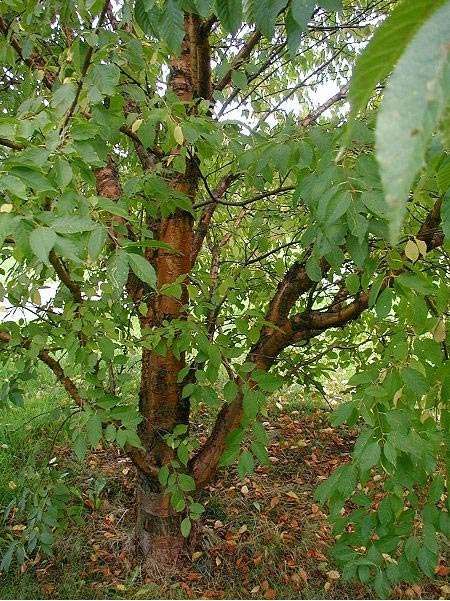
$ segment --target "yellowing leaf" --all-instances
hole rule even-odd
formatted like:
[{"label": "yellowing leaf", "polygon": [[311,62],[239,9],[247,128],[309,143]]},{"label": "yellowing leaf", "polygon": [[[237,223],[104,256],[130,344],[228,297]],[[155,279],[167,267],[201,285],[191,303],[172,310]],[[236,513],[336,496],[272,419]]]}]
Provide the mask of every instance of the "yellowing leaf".
[{"label": "yellowing leaf", "polygon": [[174,138],[177,143],[177,144],[182,145],[184,141],[184,137],[181,126],[179,125],[177,125],[174,129]]},{"label": "yellowing leaf", "polygon": [[143,122],[143,120],[141,119],[136,119],[133,123],[131,127],[131,131],[134,133],[137,131]]},{"label": "yellowing leaf", "polygon": [[412,240],[408,240],[405,247],[405,254],[412,262],[416,262],[419,257],[419,249],[416,243]]}]

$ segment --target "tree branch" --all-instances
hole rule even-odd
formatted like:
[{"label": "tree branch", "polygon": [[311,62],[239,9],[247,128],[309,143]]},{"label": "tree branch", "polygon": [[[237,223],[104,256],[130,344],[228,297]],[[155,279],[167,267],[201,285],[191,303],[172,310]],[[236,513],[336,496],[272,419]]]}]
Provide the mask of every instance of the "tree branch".
[{"label": "tree branch", "polygon": [[[367,307],[371,289],[358,295],[354,301],[337,311],[315,311],[307,310],[292,317],[276,328],[267,333],[262,332],[259,340],[252,348],[244,361],[254,363],[258,369],[269,370],[280,353],[288,346],[298,341],[313,338],[330,328],[341,327],[360,316]],[[190,463],[190,469],[198,487],[204,486],[214,474],[221,456],[226,447],[227,438],[230,433],[240,427],[243,413],[242,400],[243,402],[242,381],[237,381],[240,388],[237,396],[232,403],[223,405],[217,416],[215,424],[209,438],[192,459]],[[420,229],[417,237],[427,242],[427,248],[429,252],[442,244],[444,237],[439,228],[441,199],[439,199],[431,210]],[[284,296],[286,306],[282,306],[274,300],[278,297],[283,297],[283,291],[279,288],[267,311],[273,313],[272,319],[280,321],[292,300],[291,291]],[[399,269],[396,273],[387,275],[380,290],[393,285],[396,276],[405,269]],[[251,387],[255,386],[249,378],[247,383]],[[303,283],[296,284],[301,288]]]},{"label": "tree branch", "polygon": [[230,68],[221,80],[214,85],[212,91],[221,91],[230,83],[231,79],[232,71],[235,70],[244,63],[248,61],[253,50],[261,39],[262,35],[259,30],[255,30],[249,37],[232,62]]},{"label": "tree branch", "polygon": [[241,207],[253,203],[271,196],[281,194],[285,192],[294,190],[297,187],[292,185],[292,186],[279,187],[278,189],[273,190],[262,193],[254,197],[240,201],[232,202],[234,201],[222,201],[217,198],[215,192],[213,195],[214,198],[208,201],[203,201],[193,206],[194,209],[200,208],[207,205],[212,203],[219,204],[225,206],[230,206]]},{"label": "tree branch", "polygon": [[212,194],[215,200],[213,202],[212,200],[200,205],[205,207],[193,237],[191,256],[191,264],[193,265],[201,249],[205,237],[212,219],[214,212],[221,197],[228,189],[238,176],[229,171],[220,180]]}]

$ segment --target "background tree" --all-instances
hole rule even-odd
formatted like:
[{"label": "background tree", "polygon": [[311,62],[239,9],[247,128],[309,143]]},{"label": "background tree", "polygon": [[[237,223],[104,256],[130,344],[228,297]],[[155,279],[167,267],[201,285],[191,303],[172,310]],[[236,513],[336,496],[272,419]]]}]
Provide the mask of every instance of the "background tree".
[{"label": "background tree", "polygon": [[[328,370],[353,365],[359,372],[349,383],[357,389],[353,400],[339,408],[334,422],[364,420],[365,426],[355,450],[355,462],[338,470],[317,492],[323,502],[329,496],[339,538],[338,554],[347,564],[347,576],[374,577],[379,592],[401,576],[416,577],[416,562],[430,576],[438,554],[436,532],[448,533],[448,514],[443,505],[444,477],[434,478],[448,425],[449,367],[444,318],[448,303],[448,264],[440,215],[449,185],[448,132],[433,138],[425,164],[410,196],[399,242],[388,243],[389,219],[374,151],[374,126],[378,97],[349,133],[338,161],[345,121],[341,108],[354,58],[380,18],[389,13],[392,3],[377,0],[304,2],[260,0],[254,3],[190,0],[67,3],[51,0],[37,4],[18,1],[2,4],[0,21],[2,64],[0,139],[2,153],[0,225],[5,274],[4,293],[12,309],[27,306],[35,315],[35,321],[4,320],[0,331],[5,361],[14,356],[17,373],[3,392],[4,399],[20,403],[20,381],[32,374],[37,359],[45,363],[64,387],[77,410],[67,423],[79,458],[102,437],[123,447],[138,468],[137,539],[144,556],[163,565],[177,560],[194,520],[204,511],[195,493],[211,480],[217,468],[237,460],[241,477],[253,470],[255,459],[267,463],[266,434],[258,416],[265,411],[266,397],[286,381],[318,386]],[[191,410],[201,402],[217,415],[208,440],[201,446],[189,428]],[[354,494],[358,481],[363,488],[375,466],[384,475],[389,496],[381,504],[364,491]],[[141,357],[141,379],[136,401],[125,394],[129,356]],[[313,101],[319,84],[332,81],[337,91],[323,103]],[[57,281],[56,295],[49,303],[41,303],[40,291],[50,281]],[[424,545],[415,533],[417,515],[423,520]],[[25,539],[7,550],[23,558]],[[388,75],[382,69],[370,88]],[[398,564],[387,559],[395,551],[401,559]],[[355,107],[362,110],[370,92]],[[349,495],[352,505],[340,512]]]}]

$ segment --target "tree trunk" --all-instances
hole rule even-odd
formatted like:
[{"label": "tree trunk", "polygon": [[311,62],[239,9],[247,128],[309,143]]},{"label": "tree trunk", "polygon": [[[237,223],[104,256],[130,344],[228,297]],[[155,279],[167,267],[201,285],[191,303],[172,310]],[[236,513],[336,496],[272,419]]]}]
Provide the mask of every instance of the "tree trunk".
[{"label": "tree trunk", "polygon": [[[178,382],[178,374],[185,365],[184,353],[178,359],[168,346],[164,356],[146,348],[142,352],[142,365],[139,408],[144,419],[140,429],[140,437],[146,450],[146,459],[151,466],[158,469],[171,462],[174,452],[165,442],[164,435],[171,432],[179,424],[189,424],[189,401],[181,397],[183,383]],[[172,510],[170,503],[170,495],[165,495],[157,478],[140,473],[138,480],[137,505],[137,544],[144,555],[146,564],[166,567],[175,564],[186,544],[181,534],[180,526],[183,515]],[[193,231],[193,218],[189,212],[177,209],[174,213],[148,225],[160,241],[170,245],[170,249],[148,249],[147,259],[151,261],[156,271],[158,290],[190,272],[192,265]],[[198,93],[197,42],[199,29],[198,16],[185,15],[185,34],[180,56],[172,58],[168,86],[181,102],[186,103],[186,113],[196,110],[189,104]],[[182,282],[182,295],[180,299],[159,293],[153,296],[147,314],[141,318],[141,328],[160,328],[164,322],[186,318],[188,312],[180,310],[188,304],[187,282]],[[172,175],[169,186],[194,202],[198,184],[198,172],[195,159],[186,159],[185,173]],[[172,150],[173,155],[180,153],[177,147]]]},{"label": "tree trunk", "polygon": [[139,474],[137,486],[137,515],[136,530],[138,551],[144,556],[144,566],[151,571],[161,569],[165,570],[177,564],[182,554],[186,541],[180,532],[181,514],[173,511],[170,505],[170,496],[161,493],[159,481],[147,478],[144,474]]}]

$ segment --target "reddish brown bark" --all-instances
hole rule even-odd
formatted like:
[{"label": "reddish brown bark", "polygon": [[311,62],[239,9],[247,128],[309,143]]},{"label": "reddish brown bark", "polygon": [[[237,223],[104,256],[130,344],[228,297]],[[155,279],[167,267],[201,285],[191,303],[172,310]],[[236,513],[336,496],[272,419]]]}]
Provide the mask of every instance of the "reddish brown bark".
[{"label": "reddish brown bark", "polygon": [[[189,402],[181,397],[183,383],[178,381],[178,374],[185,365],[184,353],[177,357],[169,346],[163,356],[145,347],[142,352],[142,368],[140,394],[140,410],[144,418],[141,434],[142,441],[147,450],[148,461],[157,468],[169,462],[173,455],[173,450],[167,446],[163,438],[165,434],[172,431],[177,424],[189,424]],[[170,495],[165,495],[157,479],[147,477],[141,473],[138,486],[137,541],[149,564],[154,562],[165,565],[171,565],[177,560],[185,544],[180,532],[181,515],[172,511],[170,507]],[[156,269],[158,290],[188,274],[191,268],[191,255],[193,240],[193,218],[190,212],[177,209],[173,214],[152,225],[159,240],[170,246],[170,250],[164,249],[150,252],[148,256]],[[198,87],[198,71],[196,50],[197,18],[188,15],[185,19],[185,37],[180,56],[172,59],[169,86],[181,101],[191,104]],[[183,282],[181,299],[157,293],[153,296],[147,314],[140,319],[143,328],[161,326],[163,322],[186,317],[181,309],[188,303],[187,284]],[[194,160],[187,160],[185,173],[173,176],[169,184],[173,189],[193,201],[197,190],[197,168]]]}]

